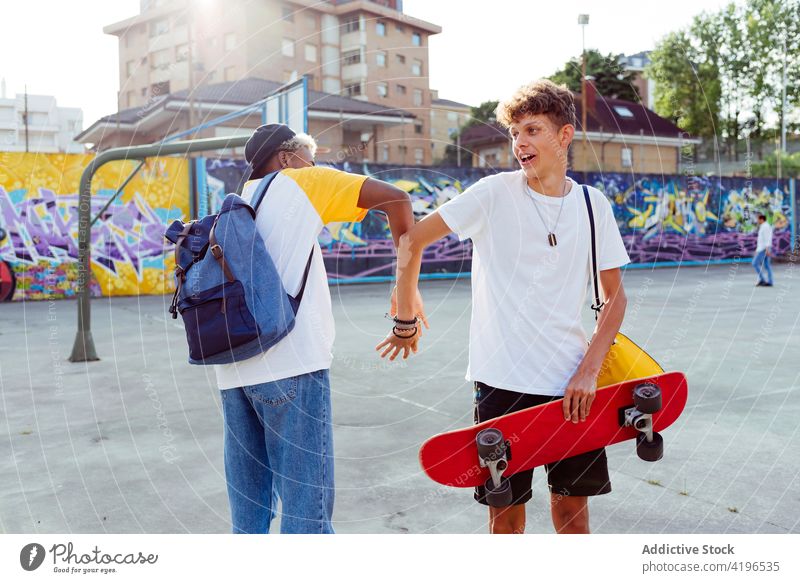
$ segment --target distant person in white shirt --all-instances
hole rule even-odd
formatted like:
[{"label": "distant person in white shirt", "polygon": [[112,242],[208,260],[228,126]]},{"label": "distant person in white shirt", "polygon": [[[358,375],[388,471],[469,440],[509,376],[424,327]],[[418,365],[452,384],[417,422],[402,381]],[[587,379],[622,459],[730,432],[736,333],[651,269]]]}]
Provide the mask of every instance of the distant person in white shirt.
[{"label": "distant person in white shirt", "polygon": [[773,277],[770,262],[772,255],[772,247],[773,229],[768,223],[764,214],[759,214],[758,219],[759,226],[756,253],[752,263],[759,278],[756,287],[769,287],[773,286]]},{"label": "distant person in white shirt", "polygon": [[[524,86],[497,108],[497,120],[507,128],[520,170],[489,175],[427,216],[401,237],[398,256],[397,313],[393,332],[376,348],[393,360],[402,349],[404,358],[417,349],[421,308],[416,292],[423,249],[451,233],[473,242],[472,277],[472,309],[467,380],[474,382],[474,415],[476,423],[561,398],[565,423],[589,422],[600,367],[623,321],[626,304],[620,267],[630,262],[610,204],[602,191],[588,187],[597,227],[597,261],[606,304],[589,348],[581,321],[589,281],[590,229],[583,188],[566,176],[569,148],[575,132],[576,116],[572,92],[545,79]],[[589,533],[588,497],[611,492],[605,449],[599,449],[546,465],[554,528],[558,533]],[[531,499],[532,469],[509,476],[512,505],[488,508],[490,533],[523,533],[525,526],[525,504]],[[477,487],[474,499],[487,506],[485,487]]]}]

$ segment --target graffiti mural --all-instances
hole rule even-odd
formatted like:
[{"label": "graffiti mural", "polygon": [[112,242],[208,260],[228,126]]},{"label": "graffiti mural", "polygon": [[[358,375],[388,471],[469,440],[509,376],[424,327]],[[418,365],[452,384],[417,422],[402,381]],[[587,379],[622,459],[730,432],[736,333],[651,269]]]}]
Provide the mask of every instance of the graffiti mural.
[{"label": "graffiti mural", "polygon": [[[655,176],[590,173],[570,173],[574,180],[596,186],[609,198],[633,264],[666,264],[744,259],[753,256],[757,237],[757,215],[763,212],[775,229],[776,255],[784,254],[791,248],[789,183],[766,179],[758,179],[670,176]],[[328,225],[319,237],[331,282],[355,281],[392,275],[395,255],[386,219],[381,213],[370,212],[362,223]],[[421,218],[483,177],[494,172],[489,169],[467,168],[421,168],[345,163],[333,165],[338,168],[391,182],[411,195],[416,217]],[[453,235],[427,248],[423,260],[422,274],[456,274],[470,271],[471,241],[460,242]],[[218,209],[226,193],[236,189],[246,166],[241,160],[206,160],[207,182],[206,202],[209,209]]]},{"label": "graffiti mural", "polygon": [[741,259],[753,256],[757,238],[757,216],[763,212],[775,231],[775,255],[782,255],[791,249],[790,221],[792,212],[788,181],[779,182],[774,179],[759,179],[671,176],[640,176],[589,173],[587,182],[603,191],[612,203],[617,221],[633,264],[704,262]]},{"label": "graffiti mural", "polygon": [[[0,299],[51,299],[72,297],[76,294],[77,266],[78,187],[81,174],[93,156],[79,155],[0,153],[0,261]],[[170,291],[174,285],[171,276],[173,258],[166,253],[163,241],[164,225],[174,219],[188,216],[188,168],[185,161],[174,159],[151,159],[126,187],[124,191],[102,214],[92,228],[92,277],[90,287],[92,295],[119,295],[162,294]],[[99,169],[93,181],[92,217],[97,216],[135,166],[133,160],[108,163]]]},{"label": "graffiti mural", "polygon": [[[378,212],[370,212],[361,223],[339,223],[326,225],[319,238],[330,282],[362,281],[394,275],[395,252],[386,216]],[[474,183],[493,172],[489,169],[455,168],[422,168],[346,163],[329,165],[339,169],[380,179],[391,183],[410,194],[415,216],[419,219],[430,213]],[[470,241],[460,242],[454,234],[426,248],[422,268],[422,274],[457,274],[470,272],[472,246]],[[236,190],[246,165],[241,161],[214,159],[206,161],[207,179],[207,191],[205,195],[210,213],[219,208],[226,193]]]}]

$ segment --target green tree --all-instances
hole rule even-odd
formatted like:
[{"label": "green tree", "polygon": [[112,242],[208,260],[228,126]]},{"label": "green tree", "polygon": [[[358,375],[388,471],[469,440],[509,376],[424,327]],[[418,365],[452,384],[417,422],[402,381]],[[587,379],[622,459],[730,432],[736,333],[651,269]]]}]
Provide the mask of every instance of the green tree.
[{"label": "green tree", "polygon": [[461,129],[462,133],[464,129],[477,125],[488,123],[494,123],[496,120],[496,110],[499,104],[499,100],[491,100],[489,101],[485,101],[478,105],[471,107],[470,119]]},{"label": "green tree", "polygon": [[655,81],[655,111],[660,115],[670,120],[683,130],[694,136],[710,139],[715,137],[718,125],[721,87],[719,71],[713,59],[707,59],[694,45],[690,34],[685,31],[669,33],[650,54],[651,63],[647,72],[648,77]]},{"label": "green tree", "polygon": [[[620,64],[617,57],[611,54],[603,55],[597,50],[591,49],[586,51],[586,74],[593,77],[597,93],[607,98],[616,98],[636,102],[641,100],[634,82],[637,73],[627,71]],[[549,77],[555,83],[564,84],[571,90],[577,93],[581,91],[582,59],[580,55],[569,60],[562,69]]]}]

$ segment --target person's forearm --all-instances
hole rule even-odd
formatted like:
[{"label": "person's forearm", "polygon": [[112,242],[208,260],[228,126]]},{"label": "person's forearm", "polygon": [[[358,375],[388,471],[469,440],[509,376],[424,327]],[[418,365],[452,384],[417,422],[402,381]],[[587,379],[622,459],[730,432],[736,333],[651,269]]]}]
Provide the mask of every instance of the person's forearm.
[{"label": "person's forearm", "polygon": [[410,198],[405,192],[400,191],[397,199],[387,203],[382,204],[378,209],[386,213],[395,247],[398,248],[400,243],[400,239],[414,224],[414,218]]},{"label": "person's forearm", "polygon": [[413,304],[418,283],[421,266],[423,247],[416,243],[411,235],[405,233],[400,239],[398,248],[397,287],[397,318],[404,320],[412,320],[415,316]]},{"label": "person's forearm", "polygon": [[603,362],[623,322],[627,301],[624,291],[620,290],[611,300],[606,303],[600,315],[595,333],[584,357],[578,368],[577,375],[591,377],[596,379],[600,371]]}]

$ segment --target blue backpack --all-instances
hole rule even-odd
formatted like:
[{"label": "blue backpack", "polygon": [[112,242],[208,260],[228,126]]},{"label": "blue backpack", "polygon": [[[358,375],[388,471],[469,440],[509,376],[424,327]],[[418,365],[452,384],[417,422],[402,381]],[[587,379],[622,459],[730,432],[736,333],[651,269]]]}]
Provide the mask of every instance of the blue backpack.
[{"label": "blue backpack", "polygon": [[179,312],[183,319],[189,348],[189,364],[227,364],[244,360],[264,352],[281,340],[292,330],[306,284],[313,255],[313,246],[306,265],[300,290],[295,298],[287,294],[274,264],[256,227],[255,214],[277,172],[262,178],[253,195],[251,207],[237,194],[227,194],[218,214],[185,223],[175,220],[165,234],[166,239],[175,244],[175,268],[176,288],[169,311],[175,319]]}]

